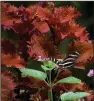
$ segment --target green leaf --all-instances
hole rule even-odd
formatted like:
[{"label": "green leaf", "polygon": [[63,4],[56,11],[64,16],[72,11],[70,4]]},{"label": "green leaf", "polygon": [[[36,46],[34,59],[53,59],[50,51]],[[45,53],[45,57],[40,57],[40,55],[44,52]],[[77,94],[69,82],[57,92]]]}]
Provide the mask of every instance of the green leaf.
[{"label": "green leaf", "polygon": [[19,70],[22,72],[22,75],[27,76],[29,76],[40,79],[41,80],[45,80],[47,76],[45,73],[37,70],[24,68]]},{"label": "green leaf", "polygon": [[52,68],[48,68],[43,65],[40,66],[44,69],[43,70],[47,71],[48,70],[52,70]]},{"label": "green leaf", "polygon": [[57,83],[77,83],[81,84],[81,80],[77,78],[70,76],[71,77],[67,77],[58,81]]},{"label": "green leaf", "polygon": [[76,93],[72,92],[67,92],[69,93],[65,93],[60,96],[61,100],[64,101],[69,101],[74,100],[72,101],[80,99],[89,95],[89,93],[83,92],[74,92]]},{"label": "green leaf", "polygon": [[48,68],[50,70],[51,70],[56,67],[56,64],[54,62],[50,61],[45,61],[44,64],[44,66]]}]

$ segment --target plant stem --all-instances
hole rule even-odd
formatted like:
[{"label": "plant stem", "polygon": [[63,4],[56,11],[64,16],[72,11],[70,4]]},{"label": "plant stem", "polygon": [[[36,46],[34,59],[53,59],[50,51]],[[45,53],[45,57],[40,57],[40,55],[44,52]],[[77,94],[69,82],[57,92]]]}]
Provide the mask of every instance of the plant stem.
[{"label": "plant stem", "polygon": [[54,83],[55,82],[57,78],[59,73],[61,72],[59,70],[53,82]]},{"label": "plant stem", "polygon": [[52,88],[51,75],[51,71],[49,71],[49,86],[50,88],[48,92],[49,101],[53,101],[53,99]]},{"label": "plant stem", "polygon": [[48,86],[49,86],[48,81],[47,83],[44,79],[44,81],[47,85]]},{"label": "plant stem", "polygon": [[60,100],[60,96],[58,99],[58,101]]},{"label": "plant stem", "polygon": [[47,82],[49,83],[50,82],[48,76],[49,75],[46,71],[45,73],[47,74]]}]

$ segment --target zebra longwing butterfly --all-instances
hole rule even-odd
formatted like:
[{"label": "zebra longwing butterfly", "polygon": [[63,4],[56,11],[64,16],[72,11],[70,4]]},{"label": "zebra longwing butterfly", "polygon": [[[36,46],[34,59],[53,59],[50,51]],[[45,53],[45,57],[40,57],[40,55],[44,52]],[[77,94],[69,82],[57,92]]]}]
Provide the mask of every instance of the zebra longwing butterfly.
[{"label": "zebra longwing butterfly", "polygon": [[69,69],[70,67],[74,67],[76,62],[75,63],[76,59],[80,56],[80,53],[76,51],[77,52],[74,52],[68,55],[66,58],[62,59],[57,59],[50,57],[52,58],[48,58],[44,59],[44,57],[42,60],[41,56],[39,56],[38,61],[42,61],[49,60],[55,62],[57,64],[57,68],[55,68],[55,70],[62,69]]}]

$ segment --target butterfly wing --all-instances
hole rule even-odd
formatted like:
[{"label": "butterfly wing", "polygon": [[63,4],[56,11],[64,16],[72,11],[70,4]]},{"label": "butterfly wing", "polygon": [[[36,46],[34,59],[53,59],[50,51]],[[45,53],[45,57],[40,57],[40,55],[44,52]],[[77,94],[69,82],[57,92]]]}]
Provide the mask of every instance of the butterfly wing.
[{"label": "butterfly wing", "polygon": [[76,60],[80,55],[80,53],[79,52],[75,52],[73,53],[68,55],[65,59],[59,60],[57,58],[57,62],[55,63],[59,66],[56,68],[55,69],[55,70],[62,69],[60,70],[64,69],[68,69],[75,66],[75,62]]}]

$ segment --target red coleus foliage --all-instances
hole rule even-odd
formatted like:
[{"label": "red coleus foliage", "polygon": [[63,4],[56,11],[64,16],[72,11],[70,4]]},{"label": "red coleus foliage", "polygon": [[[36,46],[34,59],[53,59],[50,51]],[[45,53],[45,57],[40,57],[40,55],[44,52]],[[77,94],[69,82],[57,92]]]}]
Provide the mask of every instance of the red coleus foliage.
[{"label": "red coleus foliage", "polygon": [[13,77],[13,75],[9,73],[5,72],[2,72],[1,77],[1,82],[2,80],[1,85],[1,100],[4,101],[13,101],[12,96],[12,92],[14,89],[16,85],[14,82]]},{"label": "red coleus foliage", "polygon": [[[26,8],[22,6],[18,8],[11,5],[7,3],[2,2],[2,21],[1,26],[2,24],[4,28],[8,29],[10,28],[16,32],[14,33],[18,33],[22,36],[23,34],[29,38],[24,39],[26,40],[24,41],[23,42],[24,38],[21,39],[20,43],[26,44],[27,41],[30,41],[30,43],[33,43],[35,42],[36,44],[32,45],[30,44],[29,47],[29,54],[31,57],[35,55],[40,55],[45,57],[46,54],[46,57],[50,55],[52,56],[54,54],[59,53],[54,51],[57,50],[54,47],[53,42],[48,42],[49,40],[44,37],[43,33],[45,33],[46,37],[48,35],[47,32],[51,31],[52,36],[48,36],[50,39],[51,37],[54,38],[56,40],[60,40],[65,38],[66,37],[70,37],[79,39],[82,41],[88,40],[88,34],[85,29],[78,24],[76,24],[75,19],[81,15],[76,9],[70,6],[71,7],[65,7],[67,6],[56,8],[53,3],[39,3],[33,6],[30,6]],[[27,45],[22,46],[22,45],[18,48],[22,49],[20,52],[22,54],[26,53],[28,57],[27,51]],[[42,35],[36,35],[34,34],[39,34],[40,32]],[[25,49],[26,50],[24,53],[23,49]],[[48,50],[45,48],[48,47]],[[13,14],[15,15],[17,16],[13,16]],[[41,43],[39,41],[40,39]],[[49,48],[51,47],[52,49]],[[42,37],[43,36],[43,39]],[[35,41],[36,39],[36,42]]]},{"label": "red coleus foliage", "polygon": [[84,68],[86,64],[91,62],[93,64],[94,63],[93,59],[94,55],[93,53],[94,43],[91,41],[84,42],[76,41],[71,45],[70,44],[69,50],[71,51],[69,52],[78,51],[82,54],[80,56],[76,61],[78,64],[79,69],[80,68]]},{"label": "red coleus foliage", "polygon": [[31,41],[29,44],[31,44],[27,47],[29,48],[29,53],[31,56],[31,57],[35,55],[36,56],[49,57],[53,57],[58,58],[63,57],[59,55],[61,54],[59,53],[54,45],[53,41],[50,39],[49,38],[47,35],[36,35],[36,34],[32,36]]},{"label": "red coleus foliage", "polygon": [[[75,19],[81,15],[76,9],[70,6],[71,7],[65,7],[67,6],[56,8],[53,3],[39,3],[33,6],[30,6],[26,8],[22,6],[18,8],[11,5],[7,3],[2,2],[2,23],[3,27],[8,29],[10,28],[16,32],[14,33],[18,33],[22,35],[25,34],[27,35],[28,39],[25,40],[25,42],[26,44],[26,41],[30,41],[30,43],[34,43],[34,42],[37,44],[31,45],[29,47],[29,54],[32,58],[33,53],[35,53],[35,55],[43,55],[50,56],[48,55],[49,53],[51,54],[55,52],[51,52],[57,49],[53,48],[52,50],[49,48],[48,49],[50,50],[46,50],[45,51],[44,46],[48,47],[52,47],[54,46],[52,42],[48,42],[50,40],[45,40],[43,33],[45,33],[46,37],[48,35],[47,32],[51,31],[52,36],[49,36],[49,38],[53,37],[54,38],[55,36],[55,40],[60,40],[65,38],[66,37],[70,37],[80,39],[80,41],[83,41],[88,40],[88,34],[85,29],[78,24],[76,24]],[[34,34],[39,34],[40,32],[42,35],[36,35]],[[41,37],[43,36],[44,37],[44,41]],[[40,44],[39,39],[42,43],[42,44]],[[49,43],[51,45],[46,45]],[[35,41],[35,36],[36,38],[36,42]],[[13,16],[13,14],[15,15],[17,16]],[[7,10],[6,11],[6,12],[3,11]],[[43,45],[42,45],[43,43],[45,44]],[[39,49],[38,50],[38,51],[35,50]],[[23,42],[23,37],[22,40]],[[40,45],[38,45],[39,43]],[[20,47],[22,47],[21,45]],[[26,45],[25,47],[27,47]],[[52,43],[52,46],[51,44]],[[36,52],[33,52],[34,51]]]},{"label": "red coleus foliage", "polygon": [[13,24],[13,22],[20,22],[20,19],[18,15],[17,14],[17,7],[13,6],[8,3],[6,3],[2,2],[1,5],[1,14],[2,12],[1,18],[2,16],[1,22],[4,28],[10,29]]},{"label": "red coleus foliage", "polygon": [[[94,57],[93,54],[93,45],[91,41],[88,41],[89,38],[86,29],[81,26],[82,25],[77,24],[75,20],[81,15],[76,9],[76,8],[69,6],[71,7],[66,6],[60,7],[59,8],[55,7],[54,3],[50,2],[43,2],[37,3],[37,4],[32,6],[32,5],[26,8],[22,6],[18,8],[8,3],[1,2],[1,13],[2,11],[1,22],[2,28],[8,30],[12,30],[14,35],[18,36],[17,37],[16,43],[12,38],[11,41],[8,39],[2,39],[1,43],[2,47],[2,55],[1,53],[2,64],[8,67],[25,68],[26,64],[28,65],[28,63],[31,58],[31,57],[36,58],[39,56],[45,57],[64,58],[63,54],[59,54],[61,53],[56,49],[58,48],[57,43],[64,39],[65,38],[75,38],[76,40],[71,46],[70,44],[69,51],[71,52],[76,51],[80,51],[81,55],[77,60],[76,62],[80,64],[77,65],[84,65],[88,62],[88,58],[94,60],[92,57]],[[17,83],[17,86],[22,86],[26,87],[28,86],[32,88],[36,88],[43,87],[44,90],[33,95],[32,98],[35,101],[45,101],[47,98],[46,94],[47,95],[49,87],[45,84],[45,82],[32,78],[21,78],[20,82]],[[2,101],[8,101],[8,100],[12,101],[10,97],[10,92],[14,89],[15,85],[12,80],[7,76],[6,76],[2,73]],[[84,91],[88,92],[87,86],[86,86],[84,82],[82,85],[73,84],[67,84],[61,85],[63,84],[58,84],[53,88],[53,92],[58,92],[75,91]],[[66,72],[62,72],[58,77],[57,79],[59,79],[67,77],[73,74],[67,70]],[[6,33],[10,34],[10,31]],[[83,88],[83,84],[85,88]],[[8,84],[8,85],[5,84],[9,83]]]},{"label": "red coleus foliage", "polygon": [[[49,8],[48,7],[50,6],[43,7],[39,5],[38,4],[33,6],[27,7],[28,8],[22,7],[16,8],[11,11],[10,11],[10,7],[11,8],[15,7],[10,5],[11,4],[2,3],[2,15],[4,15],[6,16],[2,16],[2,25],[7,28],[8,28],[7,25],[7,21],[9,21],[3,18],[5,17],[10,17],[10,15],[13,19],[10,20],[12,20],[12,24],[10,24],[8,23],[12,29],[16,31],[17,33],[21,33],[22,35],[22,33],[31,32],[33,28],[32,27],[33,25],[42,32],[46,32],[49,31],[49,27],[53,28],[54,32],[54,34],[60,38],[61,39],[65,37],[63,36],[68,36],[72,33],[73,37],[75,34],[75,37],[80,38],[82,40],[86,40],[88,39],[88,35],[84,28],[83,28],[79,25],[75,23],[75,19],[81,15],[76,9],[70,6],[71,7],[61,7],[57,8],[53,6]],[[16,13],[17,13],[17,17],[18,16],[20,21],[18,21],[18,18],[16,22],[14,19],[14,15],[13,17],[10,13],[11,12]],[[42,27],[45,29],[40,29],[41,24],[42,22]],[[7,8],[8,8],[6,12],[3,11]],[[86,38],[83,38],[84,37]],[[6,15],[7,14],[7,16]]]},{"label": "red coleus foliage", "polygon": [[[20,56],[7,54],[8,55],[6,55],[2,53],[1,55],[2,61],[2,65],[6,65],[8,67],[13,67],[20,68],[24,68],[26,64],[24,60],[25,59],[20,58]],[[9,61],[8,62],[8,60],[9,60]]]}]

